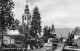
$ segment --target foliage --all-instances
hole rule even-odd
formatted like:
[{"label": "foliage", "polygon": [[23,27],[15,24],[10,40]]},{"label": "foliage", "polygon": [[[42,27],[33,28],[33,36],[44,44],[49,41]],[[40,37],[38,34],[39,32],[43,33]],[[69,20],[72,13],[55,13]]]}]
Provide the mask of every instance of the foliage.
[{"label": "foliage", "polygon": [[43,33],[43,39],[45,43],[48,41],[49,36],[48,32],[49,34],[48,26],[45,26],[43,30],[44,35]]},{"label": "foliage", "polygon": [[31,25],[31,32],[30,30],[31,36],[36,37],[37,37],[37,33],[38,34],[40,35],[41,31],[41,19],[38,7],[36,6],[33,11],[33,15]]},{"label": "foliage", "polygon": [[[0,0],[0,25],[2,32],[2,39],[3,37],[3,31],[7,29],[5,28],[10,28],[13,23],[14,18],[12,17],[14,16],[12,10],[13,7],[14,9],[14,2],[13,4],[12,0]],[[3,45],[3,38],[2,40],[2,47]]]},{"label": "foliage", "polygon": [[13,4],[12,0],[0,0],[0,27],[4,30],[7,28],[5,27],[10,27],[13,22],[14,18],[13,20],[13,12],[11,11],[13,7],[14,9],[14,2]]},{"label": "foliage", "polygon": [[48,26],[45,26],[43,30],[44,35],[42,36],[48,36]]},{"label": "foliage", "polygon": [[55,31],[54,26],[53,24],[52,27],[53,28],[51,28],[47,26],[46,25],[43,29],[43,39],[46,43],[48,40],[48,38],[55,38],[55,34],[53,34],[53,31]]},{"label": "foliage", "polygon": [[21,22],[17,19],[16,20],[15,18],[14,23],[17,27],[20,23]]},{"label": "foliage", "polygon": [[49,38],[54,38],[54,34],[50,33],[52,32],[52,29],[50,27],[46,26],[45,26],[43,30],[44,35],[42,36],[47,36]]},{"label": "foliage", "polygon": [[16,19],[13,21],[12,27],[11,25],[11,29],[15,30],[19,28],[19,25],[20,21]]},{"label": "foliage", "polygon": [[21,26],[19,26],[18,30],[22,35],[23,33],[23,27]]}]

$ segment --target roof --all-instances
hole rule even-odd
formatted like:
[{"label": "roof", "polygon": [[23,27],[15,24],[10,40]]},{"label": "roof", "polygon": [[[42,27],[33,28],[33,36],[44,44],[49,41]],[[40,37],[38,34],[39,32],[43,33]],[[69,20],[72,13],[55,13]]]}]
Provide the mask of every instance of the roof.
[{"label": "roof", "polygon": [[21,33],[17,30],[10,30],[6,33],[9,35],[19,35]]},{"label": "roof", "polygon": [[76,27],[72,32],[72,34],[76,35],[80,35],[80,27]]},{"label": "roof", "polygon": [[22,42],[25,38],[25,37],[21,35],[11,35],[13,36],[9,36],[17,41],[21,40]]}]

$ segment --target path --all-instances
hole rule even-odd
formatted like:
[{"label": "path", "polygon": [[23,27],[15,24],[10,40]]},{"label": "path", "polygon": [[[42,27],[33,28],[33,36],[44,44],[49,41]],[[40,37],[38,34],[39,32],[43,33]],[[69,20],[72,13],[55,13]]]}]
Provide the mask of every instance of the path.
[{"label": "path", "polygon": [[45,51],[49,49],[51,49],[51,47],[46,47],[42,48],[33,50],[28,50],[31,51]]},{"label": "path", "polygon": [[64,44],[62,44],[60,43],[56,50],[53,51],[62,51]]}]

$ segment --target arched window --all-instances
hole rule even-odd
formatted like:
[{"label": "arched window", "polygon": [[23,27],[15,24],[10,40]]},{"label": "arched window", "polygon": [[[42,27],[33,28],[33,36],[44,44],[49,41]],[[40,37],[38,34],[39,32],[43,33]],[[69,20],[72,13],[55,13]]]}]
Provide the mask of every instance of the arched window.
[{"label": "arched window", "polygon": [[26,16],[25,19],[26,21]]}]

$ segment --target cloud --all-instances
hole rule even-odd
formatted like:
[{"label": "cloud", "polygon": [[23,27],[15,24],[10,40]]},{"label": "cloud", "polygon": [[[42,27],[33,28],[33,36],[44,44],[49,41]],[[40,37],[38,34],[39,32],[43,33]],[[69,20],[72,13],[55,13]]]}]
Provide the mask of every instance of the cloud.
[{"label": "cloud", "polygon": [[[80,24],[80,0],[29,0],[29,5],[30,11],[32,14],[33,9],[35,6],[36,4],[39,8],[39,12],[40,10],[42,20],[42,24],[43,26],[48,25],[49,26],[53,23],[56,25],[54,26],[59,28],[62,27],[60,28],[65,27],[73,27],[71,28],[78,26],[80,26],[79,22]],[[22,15],[24,12],[26,2],[25,1],[27,0],[14,0],[15,4],[15,8],[14,13],[15,11],[15,17],[20,19],[18,20],[21,20]]]}]

